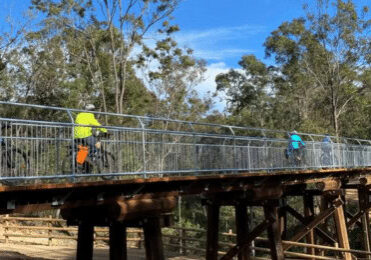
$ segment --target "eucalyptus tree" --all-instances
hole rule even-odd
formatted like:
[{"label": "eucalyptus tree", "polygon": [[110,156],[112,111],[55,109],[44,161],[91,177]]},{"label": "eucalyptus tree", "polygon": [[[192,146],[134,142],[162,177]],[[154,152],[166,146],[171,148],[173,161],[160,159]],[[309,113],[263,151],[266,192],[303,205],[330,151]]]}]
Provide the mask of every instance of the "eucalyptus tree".
[{"label": "eucalyptus tree", "polygon": [[[113,87],[115,111],[122,114],[125,109],[125,96],[132,73],[131,67],[135,59],[135,51],[139,51],[144,44],[144,36],[156,28],[161,27],[163,32],[171,32],[174,28],[169,22],[165,22],[178,4],[179,0],[131,0],[127,1],[119,0],[72,0],[68,1],[62,0],[57,1],[49,0],[32,0],[32,7],[46,14],[40,32],[48,31],[52,37],[59,33],[69,37],[69,50],[76,50],[68,54],[76,62],[83,63],[90,75],[90,82],[102,97],[104,109],[107,110],[107,103],[109,99],[106,95],[106,85]],[[104,52],[105,63],[98,57]]]},{"label": "eucalyptus tree", "polygon": [[22,95],[22,89],[17,84],[17,65],[21,63],[21,58],[18,54],[18,50],[23,47],[24,41],[24,36],[27,31],[29,26],[32,24],[33,18],[32,13],[27,13],[19,17],[22,17],[20,21],[9,15],[2,18],[3,25],[0,29],[0,96],[2,100],[17,100],[17,96]]},{"label": "eucalyptus tree", "polygon": [[196,90],[195,87],[204,79],[205,65],[205,61],[193,57],[191,49],[184,48],[180,48],[176,42],[170,36],[157,42],[156,47],[152,49],[146,48],[140,58],[149,61],[144,67],[148,82],[149,89],[159,98],[153,113],[160,117],[169,118],[175,118],[194,121],[200,119],[203,114],[209,109],[210,101],[207,97],[203,99]]},{"label": "eucalyptus tree", "polygon": [[270,121],[271,101],[272,82],[274,74],[274,68],[266,66],[263,62],[259,61],[254,55],[244,55],[239,63],[242,69],[231,69],[229,72],[220,74],[216,76],[217,92],[224,92],[227,99],[228,110],[231,112],[234,117],[233,121],[237,124],[245,124],[262,127],[267,127],[267,123]]},{"label": "eucalyptus tree", "polygon": [[[313,11],[306,6],[307,13],[306,18],[295,19],[291,22],[285,22],[267,38],[265,44],[267,56],[274,56],[276,63],[282,66],[283,77],[293,93],[298,89],[313,106],[315,100],[323,108],[322,112],[331,124],[334,132],[337,136],[340,131],[340,119],[362,96],[366,92],[370,90],[370,83],[362,80],[364,71],[369,67],[371,62],[370,49],[371,39],[369,33],[371,26],[367,7],[358,9],[353,1],[333,0],[317,0]],[[332,116],[326,116],[326,113]]]},{"label": "eucalyptus tree", "polygon": [[[266,65],[252,56],[245,56],[240,63],[242,70],[232,70],[228,73],[219,75],[216,79],[219,91],[225,91],[231,105],[232,111],[248,114],[251,118],[255,118],[255,122],[259,121],[259,116],[265,119],[260,122],[272,122],[273,126],[288,129],[296,128],[308,131],[331,132],[337,135],[349,132],[349,113],[356,117],[361,117],[365,110],[359,106],[368,106],[370,102],[367,98],[371,87],[369,73],[371,62],[371,38],[369,34],[371,23],[368,7],[357,7],[353,1],[335,0],[317,0],[314,6],[305,5],[306,17],[293,19],[292,21],[283,23],[271,33],[264,43],[266,56],[274,58],[275,64],[271,66]],[[244,61],[248,57],[249,67],[243,66]]]}]

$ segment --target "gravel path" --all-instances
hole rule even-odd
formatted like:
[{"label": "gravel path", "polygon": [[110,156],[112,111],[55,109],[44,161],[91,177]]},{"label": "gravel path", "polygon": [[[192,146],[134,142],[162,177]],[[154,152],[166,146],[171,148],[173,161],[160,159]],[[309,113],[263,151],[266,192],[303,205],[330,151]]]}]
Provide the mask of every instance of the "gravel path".
[{"label": "gravel path", "polygon": [[[26,245],[18,244],[6,244],[0,243],[0,260],[11,260],[75,260],[75,248],[55,246]],[[93,260],[105,260],[109,259],[109,251],[107,247],[102,248],[94,248],[94,253]],[[139,249],[128,249],[128,260],[145,260],[144,251]],[[172,257],[166,259],[177,260],[193,260],[198,258]]]}]

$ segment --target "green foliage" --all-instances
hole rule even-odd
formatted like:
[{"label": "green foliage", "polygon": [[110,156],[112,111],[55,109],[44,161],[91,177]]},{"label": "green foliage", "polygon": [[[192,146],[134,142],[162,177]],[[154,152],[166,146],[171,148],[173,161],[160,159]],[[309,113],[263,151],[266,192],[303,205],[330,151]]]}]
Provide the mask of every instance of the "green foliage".
[{"label": "green foliage", "polygon": [[233,113],[233,121],[243,125],[253,125],[283,129],[291,129],[319,133],[331,133],[337,135],[347,135],[356,134],[360,137],[370,137],[369,131],[360,129],[369,129],[360,122],[368,122],[369,118],[365,110],[370,104],[370,53],[369,48],[371,41],[367,33],[371,25],[367,8],[358,9],[352,1],[322,1],[318,0],[314,10],[306,9],[307,14],[305,18],[298,18],[291,21],[282,23],[266,40],[264,44],[267,57],[273,57],[277,66],[267,66],[252,55],[244,56],[239,63],[241,70],[232,70],[228,73],[221,74],[216,77],[217,91],[222,91],[227,95],[229,103],[229,111]]}]

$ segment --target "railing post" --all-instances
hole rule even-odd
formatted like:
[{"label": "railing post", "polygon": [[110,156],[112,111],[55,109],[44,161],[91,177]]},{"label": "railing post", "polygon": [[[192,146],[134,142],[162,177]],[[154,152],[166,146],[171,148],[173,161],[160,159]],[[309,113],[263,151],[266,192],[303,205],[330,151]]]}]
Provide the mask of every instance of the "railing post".
[{"label": "railing post", "polygon": [[[52,221],[48,221],[48,228],[49,226],[48,233],[48,246],[51,246],[52,244],[52,228],[51,230],[52,225]],[[49,215],[49,219],[52,219],[52,215]]]},{"label": "railing post", "polygon": [[142,150],[143,164],[143,168],[144,178],[148,177],[147,176],[146,171],[147,171],[146,162],[146,148],[145,141],[146,143],[145,132],[145,126],[143,122],[140,118],[137,118],[141,126],[142,130]]},{"label": "railing post", "polygon": [[5,217],[5,225],[4,232],[5,242],[6,244],[9,243],[9,234],[8,236],[9,230],[9,214],[6,214]]},{"label": "railing post", "polygon": [[234,169],[237,169],[237,153],[236,146],[235,133],[232,127],[230,126],[228,127],[233,136],[233,155]]},{"label": "railing post", "polygon": [[196,141],[196,137],[194,128],[192,123],[188,123],[189,126],[192,131],[193,135],[192,133],[193,141],[194,151],[193,160],[194,160],[193,164],[194,164],[192,168],[196,170],[199,170],[200,168],[198,162],[198,150]]},{"label": "railing post", "polygon": [[186,235],[186,230],[183,228],[181,228],[180,233],[180,244],[179,249],[180,249],[179,253],[182,255],[186,255],[187,254],[186,249],[186,240],[185,240],[187,233]]},{"label": "railing post", "polygon": [[[72,125],[72,145],[71,158],[72,174],[75,175],[76,170],[75,169],[75,160],[76,156],[74,147],[75,147],[74,133],[75,131],[75,123],[72,114],[70,110],[67,110],[67,113],[71,121]],[[73,182],[75,179],[73,176]]]},{"label": "railing post", "polygon": [[250,147],[250,141],[248,141],[247,149],[248,149],[247,153],[248,161],[248,165],[247,170],[250,170],[251,168],[251,162]]},{"label": "railing post", "polygon": [[139,237],[137,245],[138,249],[141,249],[142,247],[142,242],[143,238],[142,234],[143,234],[142,230],[139,230],[137,233],[138,239]]}]

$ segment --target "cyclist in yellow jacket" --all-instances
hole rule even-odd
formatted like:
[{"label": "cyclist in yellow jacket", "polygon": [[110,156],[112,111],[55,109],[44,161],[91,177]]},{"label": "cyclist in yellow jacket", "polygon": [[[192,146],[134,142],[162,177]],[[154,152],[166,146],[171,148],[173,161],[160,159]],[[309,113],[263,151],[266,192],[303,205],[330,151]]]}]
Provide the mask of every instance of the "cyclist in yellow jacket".
[{"label": "cyclist in yellow jacket", "polygon": [[[76,126],[74,130],[74,137],[77,141],[77,143],[82,143],[80,144],[88,145],[89,147],[90,152],[94,152],[95,150],[96,139],[93,135],[92,128],[91,126],[101,126],[101,125],[96,119],[93,113],[85,112],[80,112],[77,116],[75,120],[75,123],[79,125],[91,125],[89,126]],[[95,108],[94,104],[90,104],[86,105],[85,110],[90,111],[94,110]],[[107,133],[107,129],[105,128],[94,128],[104,133]]]}]

